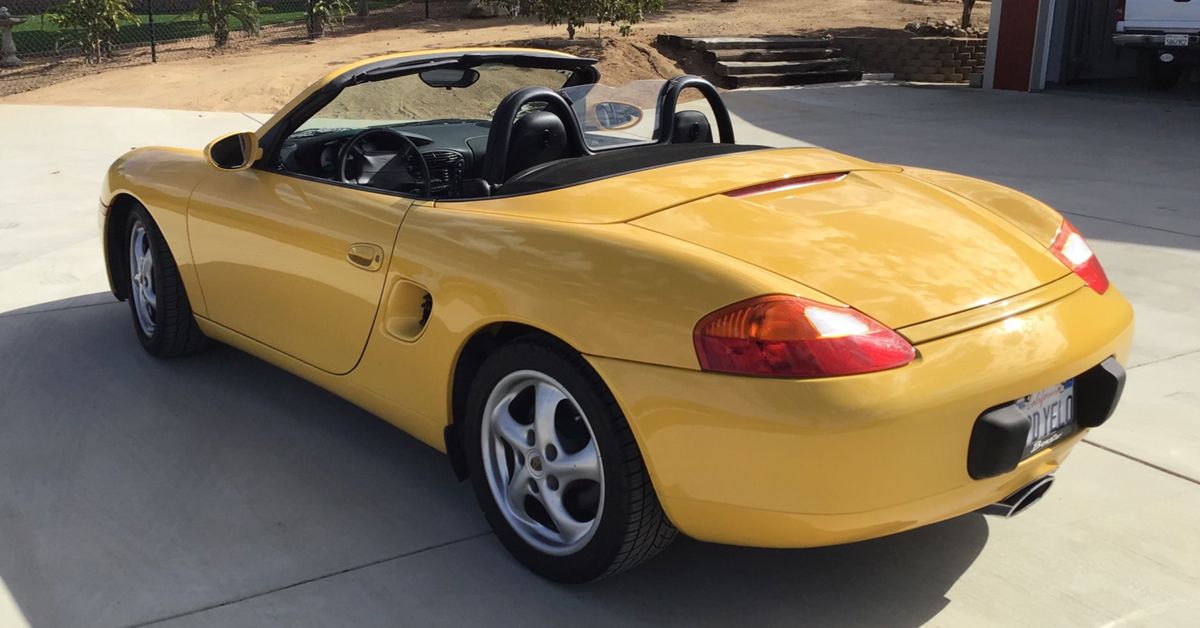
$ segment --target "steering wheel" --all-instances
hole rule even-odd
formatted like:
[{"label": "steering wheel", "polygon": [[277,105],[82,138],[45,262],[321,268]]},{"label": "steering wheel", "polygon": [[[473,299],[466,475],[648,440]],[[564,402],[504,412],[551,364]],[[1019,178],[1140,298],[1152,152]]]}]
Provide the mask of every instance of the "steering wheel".
[{"label": "steering wheel", "polygon": [[337,156],[337,181],[419,196],[423,198],[431,198],[431,178],[428,166],[415,143],[405,135],[395,130],[383,127],[376,127],[362,130],[344,143]]}]

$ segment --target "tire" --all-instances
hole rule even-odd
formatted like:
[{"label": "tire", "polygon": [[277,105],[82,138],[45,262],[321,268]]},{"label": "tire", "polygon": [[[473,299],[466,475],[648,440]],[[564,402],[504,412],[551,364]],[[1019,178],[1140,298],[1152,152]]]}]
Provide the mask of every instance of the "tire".
[{"label": "tire", "polygon": [[1183,75],[1184,65],[1177,60],[1171,63],[1162,63],[1157,59],[1155,54],[1143,53],[1138,57],[1138,71],[1139,79],[1146,88],[1156,91],[1167,91],[1173,88],[1179,81]]},{"label": "tire", "polygon": [[161,232],[147,210],[138,204],[128,214],[124,228],[125,262],[124,280],[128,289],[128,299],[136,336],[145,350],[155,357],[171,357],[202,350],[209,343],[195,322],[185,290],[172,254]]},{"label": "tire", "polygon": [[[537,338],[523,338],[501,346],[486,359],[471,385],[462,433],[472,485],[485,517],[506,549],[530,570],[550,580],[567,583],[588,582],[630,569],[662,551],[678,533],[662,509],[627,421],[605,384],[581,357],[565,347]],[[546,399],[555,411],[536,413],[536,404]]]}]

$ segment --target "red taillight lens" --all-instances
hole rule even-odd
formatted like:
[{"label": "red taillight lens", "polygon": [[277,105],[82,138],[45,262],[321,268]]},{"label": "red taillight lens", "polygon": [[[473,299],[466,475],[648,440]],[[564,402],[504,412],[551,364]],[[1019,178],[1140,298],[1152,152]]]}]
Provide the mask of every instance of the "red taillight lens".
[{"label": "red taillight lens", "polygon": [[1053,254],[1099,294],[1105,293],[1109,286],[1109,281],[1099,261],[1083,237],[1073,225],[1064,219],[1062,224],[1050,249]]},{"label": "red taillight lens", "polygon": [[1126,9],[1126,0],[1118,0],[1118,2],[1115,11],[1115,21],[1120,22],[1125,21]]},{"label": "red taillight lens", "polygon": [[915,349],[903,337],[856,310],[823,304],[793,296],[772,295],[759,297],[723,308],[703,318],[694,329],[694,341],[700,364],[704,370],[755,376],[790,378],[814,378],[872,372],[904,366],[915,358]]}]

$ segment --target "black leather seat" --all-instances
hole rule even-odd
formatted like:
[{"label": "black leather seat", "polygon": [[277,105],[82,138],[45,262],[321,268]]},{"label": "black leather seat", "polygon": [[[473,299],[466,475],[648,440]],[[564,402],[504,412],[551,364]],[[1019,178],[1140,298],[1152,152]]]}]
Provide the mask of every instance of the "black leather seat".
[{"label": "black leather seat", "polygon": [[554,113],[545,110],[529,112],[522,116],[514,123],[505,164],[504,181],[510,180],[514,175],[533,167],[569,156],[568,148],[569,144],[566,127],[562,119]]},{"label": "black leather seat", "polygon": [[[500,188],[517,174],[541,165],[567,158],[578,157],[589,154],[579,122],[575,117],[571,106],[560,93],[544,87],[528,87],[514,91],[502,99],[493,116],[481,173],[492,195],[500,193]],[[535,110],[529,110],[539,104]]]},{"label": "black leather seat", "polygon": [[671,138],[671,144],[699,143],[697,142],[711,143],[713,139],[711,126],[707,117],[700,111],[689,110],[677,112],[674,116],[673,125],[674,129]]}]

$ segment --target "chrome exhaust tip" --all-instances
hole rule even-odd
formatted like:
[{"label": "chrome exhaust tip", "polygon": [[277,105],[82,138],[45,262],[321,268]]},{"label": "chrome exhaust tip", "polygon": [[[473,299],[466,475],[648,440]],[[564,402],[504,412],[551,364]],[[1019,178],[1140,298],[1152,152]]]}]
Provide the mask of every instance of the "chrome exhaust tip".
[{"label": "chrome exhaust tip", "polygon": [[1048,475],[1040,478],[1023,487],[1011,495],[1000,501],[985,507],[980,511],[984,514],[1010,518],[1022,512],[1042,498],[1054,483],[1054,475]]}]

